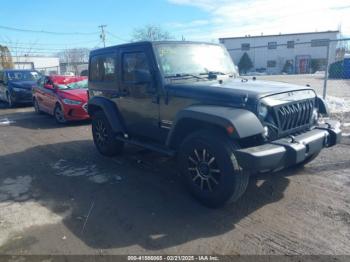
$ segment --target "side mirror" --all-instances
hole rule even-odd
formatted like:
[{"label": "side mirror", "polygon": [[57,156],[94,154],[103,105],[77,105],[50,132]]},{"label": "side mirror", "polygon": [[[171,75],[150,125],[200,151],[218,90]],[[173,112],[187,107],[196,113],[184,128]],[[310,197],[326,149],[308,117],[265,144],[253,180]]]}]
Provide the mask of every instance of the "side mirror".
[{"label": "side mirror", "polygon": [[134,70],[134,74],[135,84],[147,84],[151,82],[152,80],[152,78],[151,73],[147,70]]},{"label": "side mirror", "polygon": [[50,84],[45,84],[44,87],[45,89],[54,90],[54,86]]}]

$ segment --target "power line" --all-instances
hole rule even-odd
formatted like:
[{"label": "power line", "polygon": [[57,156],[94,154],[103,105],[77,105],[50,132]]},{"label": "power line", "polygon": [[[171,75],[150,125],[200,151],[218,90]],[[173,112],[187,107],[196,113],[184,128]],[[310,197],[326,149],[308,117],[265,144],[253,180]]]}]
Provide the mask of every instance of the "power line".
[{"label": "power line", "polygon": [[80,42],[70,43],[69,44],[65,43],[54,43],[56,44],[50,43],[46,43],[26,42],[28,43],[23,42],[9,41],[4,41],[0,40],[0,44],[2,43],[7,44],[14,45],[12,44],[18,45],[35,46],[33,45],[42,46],[69,46],[83,44],[87,44],[96,43],[96,40]]},{"label": "power line", "polygon": [[129,41],[118,36],[114,34],[109,31],[106,31],[108,34],[117,39],[125,42],[129,42]]},{"label": "power line", "polygon": [[56,35],[93,35],[97,33],[99,32],[57,32],[41,30],[24,29],[11,27],[5,26],[1,26],[0,24],[0,29],[2,29],[19,32],[34,33],[38,33]]},{"label": "power line", "polygon": [[12,49],[29,50],[29,49],[32,50],[46,50],[61,51],[69,49],[90,49],[92,48],[83,47],[71,48],[73,47],[67,48],[45,48],[31,47],[27,46],[29,47],[17,46],[7,45],[8,48]]}]

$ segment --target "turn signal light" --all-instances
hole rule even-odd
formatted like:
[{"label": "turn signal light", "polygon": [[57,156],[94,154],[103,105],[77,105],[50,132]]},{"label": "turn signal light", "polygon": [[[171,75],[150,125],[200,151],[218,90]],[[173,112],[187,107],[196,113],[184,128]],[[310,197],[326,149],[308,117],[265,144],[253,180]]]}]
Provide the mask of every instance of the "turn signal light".
[{"label": "turn signal light", "polygon": [[229,135],[230,133],[230,135],[233,134],[234,130],[234,127],[232,126],[228,126],[226,129]]}]

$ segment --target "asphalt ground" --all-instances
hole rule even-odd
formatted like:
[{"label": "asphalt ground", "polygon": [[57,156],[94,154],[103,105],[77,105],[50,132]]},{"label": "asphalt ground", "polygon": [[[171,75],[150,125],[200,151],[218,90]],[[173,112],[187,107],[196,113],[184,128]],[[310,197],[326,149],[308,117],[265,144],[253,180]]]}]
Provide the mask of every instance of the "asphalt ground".
[{"label": "asphalt ground", "polygon": [[[324,150],[319,157],[304,168],[287,170],[252,177],[247,191],[238,202],[220,209],[209,209],[201,205],[190,196],[184,188],[177,172],[175,160],[139,148],[128,146],[122,156],[107,158],[98,154],[93,144],[90,121],[59,126],[49,115],[37,115],[31,107],[8,109],[0,105],[0,174],[0,254],[166,254],[321,254],[339,255],[350,254],[350,137],[345,137],[340,145]],[[350,125],[345,124],[344,129],[350,135]]]}]

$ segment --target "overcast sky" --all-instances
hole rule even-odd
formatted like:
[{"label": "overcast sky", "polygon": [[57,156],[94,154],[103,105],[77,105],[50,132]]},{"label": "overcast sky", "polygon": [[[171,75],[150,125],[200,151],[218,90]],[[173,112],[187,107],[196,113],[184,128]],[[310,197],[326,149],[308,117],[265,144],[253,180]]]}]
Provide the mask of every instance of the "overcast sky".
[{"label": "overcast sky", "polygon": [[[97,1],[73,0],[50,1],[44,0],[28,0],[26,1],[3,1],[1,5],[2,13],[0,19],[0,44],[7,44],[17,46],[34,47],[38,54],[42,53],[51,52],[55,49],[84,46],[89,48],[102,45],[99,39],[98,25],[103,24],[108,25],[107,45],[119,44],[130,40],[133,28],[149,24],[160,25],[178,39],[184,36],[186,40],[193,40],[216,41],[221,37],[268,34],[307,32],[330,30],[336,30],[341,27],[342,33],[346,36],[350,36],[350,0],[232,0],[130,0],[126,1],[104,0]],[[1,26],[24,29],[72,33],[77,32],[82,34],[60,35],[17,31],[1,28]]]}]

